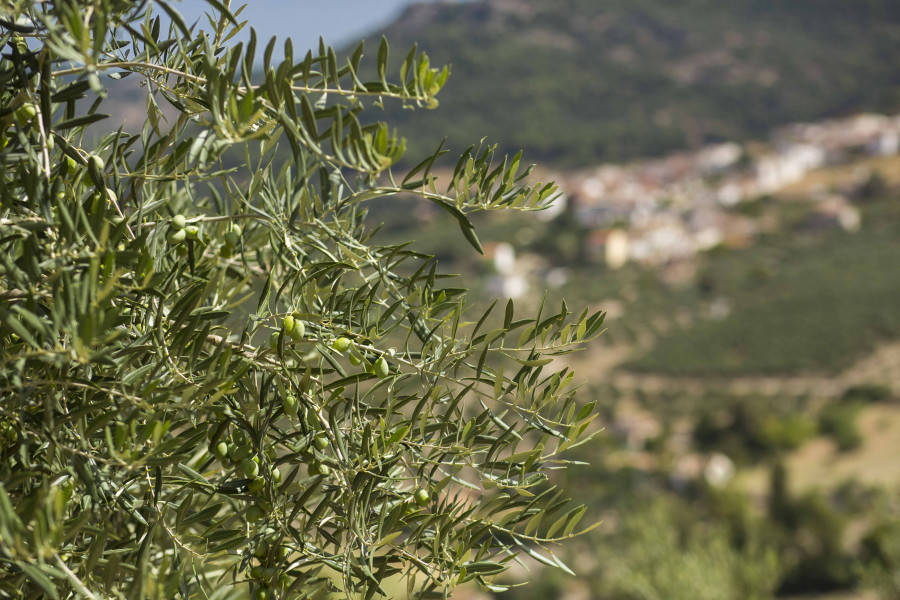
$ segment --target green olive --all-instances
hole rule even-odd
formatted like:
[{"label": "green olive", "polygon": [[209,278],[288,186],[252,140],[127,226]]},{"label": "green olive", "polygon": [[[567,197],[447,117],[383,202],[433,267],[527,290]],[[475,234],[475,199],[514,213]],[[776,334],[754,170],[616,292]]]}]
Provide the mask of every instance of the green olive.
[{"label": "green olive", "polygon": [[274,331],[270,337],[269,344],[271,349],[273,350],[277,349],[278,344],[280,336],[279,331]]},{"label": "green olive", "polygon": [[311,464],[308,470],[310,475],[313,476],[319,475],[323,476],[327,476],[331,474],[331,470],[329,466],[321,463],[316,462]]},{"label": "green olive", "polygon": [[78,163],[71,157],[67,156],[66,159],[67,166],[70,171],[73,171],[76,167]]},{"label": "green olive", "polygon": [[282,328],[286,335],[291,336],[295,329],[295,321],[293,315],[288,315],[284,317],[282,324]]},{"label": "green olive", "polygon": [[316,435],[313,442],[316,449],[321,451],[328,447],[329,443],[328,436],[324,433],[320,433]]},{"label": "green olive", "polygon": [[36,106],[28,101],[17,108],[15,112],[15,117],[18,122],[22,124],[35,118],[37,114]]},{"label": "green olive", "polygon": [[264,518],[266,514],[266,512],[263,508],[258,505],[254,505],[250,506],[246,512],[246,517],[248,521],[252,522],[256,522]]},{"label": "green olive", "polygon": [[275,467],[273,467],[272,472],[272,479],[273,483],[277,485],[278,484],[282,481],[282,475],[279,468]]},{"label": "green olive", "polygon": [[381,378],[384,378],[388,376],[390,372],[388,363],[386,359],[382,356],[375,361],[374,367],[374,371],[377,376]]},{"label": "green olive", "polygon": [[229,445],[224,441],[219,441],[213,449],[213,454],[214,454],[221,459],[228,457]]},{"label": "green olive", "polygon": [[180,244],[185,241],[186,237],[186,233],[182,228],[181,230],[171,231],[167,236],[167,242],[172,245],[176,245]]},{"label": "green olive", "polygon": [[295,325],[293,330],[291,334],[290,333],[291,337],[294,341],[298,341],[302,340],[305,334],[305,324],[303,321],[295,319]]},{"label": "green olive", "polygon": [[339,337],[332,342],[332,348],[340,352],[344,352],[351,348],[352,342],[348,338],[344,337]]},{"label": "green olive", "polygon": [[90,161],[97,169],[102,171],[105,166],[105,162],[104,162],[103,158],[98,155],[92,154],[89,158]]},{"label": "green olive", "polygon": [[247,459],[240,462],[240,467],[244,474],[248,477],[254,478],[258,476],[260,471],[260,467],[256,462],[251,459]]},{"label": "green olive", "polygon": [[176,230],[181,230],[185,228],[186,224],[186,217],[182,214],[177,214],[171,218],[171,227]]},{"label": "green olive", "polygon": [[53,150],[55,147],[55,137],[52,135],[50,135],[46,137],[46,146],[49,150]]},{"label": "green olive", "polygon": [[359,366],[362,362],[360,358],[356,355],[352,353],[349,356],[349,362],[354,366]]},{"label": "green olive", "polygon": [[283,405],[284,412],[289,416],[294,417],[298,414],[299,402],[296,396],[289,394],[284,398]]},{"label": "green olive", "polygon": [[187,239],[191,239],[196,240],[199,236],[199,227],[195,225],[187,225],[184,230],[185,230]]},{"label": "green olive", "polygon": [[254,549],[253,554],[256,558],[263,559],[268,555],[269,550],[270,546],[268,542],[263,539],[258,543]]},{"label": "green olive", "polygon": [[260,587],[256,591],[255,596],[255,600],[267,600],[269,597],[269,589]]},{"label": "green olive", "polygon": [[252,493],[256,493],[262,490],[265,485],[265,478],[257,476],[248,484],[248,490]]},{"label": "green olive", "polygon": [[422,488],[417,488],[414,494],[414,499],[416,503],[421,507],[425,507],[429,503],[431,498],[431,494],[427,490]]},{"label": "green olive", "polygon": [[224,243],[226,247],[233,248],[239,244],[240,240],[240,233],[235,231],[229,231],[224,234]]},{"label": "green olive", "polygon": [[236,462],[248,459],[252,452],[252,450],[249,445],[238,443],[236,442],[229,446],[229,457]]},{"label": "green olive", "polygon": [[221,258],[225,258],[227,259],[232,257],[232,253],[231,249],[225,246],[224,246],[220,249],[219,254]]}]

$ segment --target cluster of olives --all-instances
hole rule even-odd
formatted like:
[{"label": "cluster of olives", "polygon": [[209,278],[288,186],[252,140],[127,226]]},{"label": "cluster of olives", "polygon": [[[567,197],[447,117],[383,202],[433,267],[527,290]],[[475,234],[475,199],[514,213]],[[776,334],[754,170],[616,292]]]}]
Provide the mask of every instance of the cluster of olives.
[{"label": "cluster of olives", "polygon": [[304,337],[306,333],[306,325],[300,318],[299,312],[295,312],[287,315],[283,318],[280,331],[274,331],[270,338],[270,346],[272,350],[277,350],[278,345],[282,335],[286,341],[291,340],[297,342],[301,341]]},{"label": "cluster of olives", "polygon": [[[332,348],[341,353],[349,352],[348,360],[354,366],[358,366],[362,363],[364,359],[355,347],[354,343],[349,339],[345,337],[338,337],[332,343]],[[384,356],[379,356],[370,366],[367,362],[367,369],[369,370],[380,378],[386,378],[390,373],[390,367],[388,362]]]},{"label": "cluster of olives", "polygon": [[281,544],[281,540],[277,537],[275,529],[268,527],[260,531],[260,537],[254,546],[247,550],[250,560],[255,563],[249,570],[249,575],[255,584],[255,591],[253,597],[260,600],[271,597],[271,586],[276,585],[283,587],[290,585],[289,577],[283,571],[275,581],[277,571],[275,565],[282,564],[291,556],[291,549],[287,546]]},{"label": "cluster of olives", "polygon": [[[248,491],[255,494],[261,491],[265,487],[266,479],[263,475],[267,471],[272,482],[276,485],[282,481],[282,475],[278,467],[274,466],[268,467],[276,460],[275,448],[265,448],[264,454],[267,464],[262,463],[258,454],[254,452],[253,446],[246,433],[241,430],[235,430],[228,437],[224,436],[214,443],[210,442],[210,452],[218,458],[225,465],[233,466],[249,479]],[[265,514],[261,507],[255,505],[250,507],[247,514],[249,520],[254,521],[263,518]],[[214,435],[217,428],[210,428],[210,436]]]},{"label": "cluster of olives", "polygon": [[170,221],[168,234],[166,238],[168,243],[174,246],[179,245],[187,239],[186,222],[186,217],[182,214],[176,214]]}]

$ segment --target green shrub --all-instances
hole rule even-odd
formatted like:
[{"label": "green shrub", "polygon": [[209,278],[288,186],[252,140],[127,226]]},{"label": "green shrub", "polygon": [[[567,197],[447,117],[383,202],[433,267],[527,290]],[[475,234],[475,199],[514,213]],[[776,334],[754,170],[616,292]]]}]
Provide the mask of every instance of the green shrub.
[{"label": "green shrub", "polygon": [[853,402],[831,403],[823,408],[819,416],[819,427],[821,432],[832,437],[841,451],[850,451],[859,447],[862,443],[862,435],[858,428],[857,422],[861,408],[860,404]]}]

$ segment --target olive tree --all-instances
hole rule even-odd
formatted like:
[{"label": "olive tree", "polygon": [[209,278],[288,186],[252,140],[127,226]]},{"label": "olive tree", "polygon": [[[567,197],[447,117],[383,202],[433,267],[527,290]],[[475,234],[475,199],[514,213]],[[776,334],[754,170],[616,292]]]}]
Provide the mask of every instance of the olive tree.
[{"label": "olive tree", "polygon": [[[542,307],[536,316],[515,315],[514,306],[472,313],[464,290],[437,271],[435,260],[408,247],[377,242],[366,208],[402,195],[438,205],[477,251],[481,249],[469,217],[475,210],[541,210],[554,198],[554,186],[530,183],[518,157],[499,158],[491,146],[472,146],[438,178],[435,167],[443,149],[396,174],[405,143],[385,123],[369,118],[386,102],[432,109],[449,73],[414,48],[400,61],[390,61],[385,40],[367,62],[362,45],[342,59],[325,44],[298,59],[289,40],[261,44],[226,1],[207,0],[208,19],[190,25],[164,0],[11,0],[0,7],[0,127],[0,523],[0,595],[21,598],[324,598],[340,592],[350,597],[408,594],[439,598],[467,580],[502,590],[492,579],[523,555],[568,570],[552,553],[555,544],[575,534],[585,507],[572,505],[553,484],[553,470],[567,467],[564,451],[590,438],[591,405],[577,404],[572,372],[553,360],[599,335],[603,315]],[[132,132],[101,113],[110,88],[139,81],[147,121]]]}]

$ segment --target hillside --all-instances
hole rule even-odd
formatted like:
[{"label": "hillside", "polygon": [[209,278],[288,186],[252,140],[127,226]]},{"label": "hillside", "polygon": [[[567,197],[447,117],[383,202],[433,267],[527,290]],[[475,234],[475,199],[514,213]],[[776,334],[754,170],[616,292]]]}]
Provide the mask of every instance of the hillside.
[{"label": "hillside", "polygon": [[446,134],[452,147],[458,150],[485,136],[509,149],[527,148],[529,159],[565,167],[657,155],[722,140],[741,140],[760,137],[781,123],[818,119],[865,110],[893,111],[900,106],[900,67],[894,59],[900,51],[900,4],[886,0],[609,0],[480,0],[472,2],[432,3],[410,6],[393,24],[369,37],[369,51],[373,52],[379,36],[385,33],[400,60],[407,47],[416,42],[430,54],[433,62],[452,64],[452,74],[437,111],[392,111],[390,117],[413,142],[412,157],[434,146]]}]

